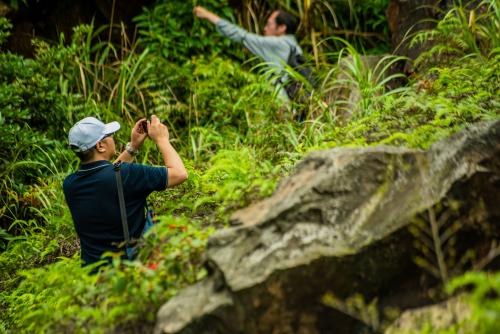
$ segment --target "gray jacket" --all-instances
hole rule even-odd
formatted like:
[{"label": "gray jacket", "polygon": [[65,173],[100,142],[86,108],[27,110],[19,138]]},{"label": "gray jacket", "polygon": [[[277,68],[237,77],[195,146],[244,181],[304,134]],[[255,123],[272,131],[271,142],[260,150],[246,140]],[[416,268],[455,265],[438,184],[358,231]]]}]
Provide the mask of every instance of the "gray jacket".
[{"label": "gray jacket", "polygon": [[[263,36],[248,32],[242,28],[223,19],[221,19],[216,26],[217,30],[223,35],[236,42],[241,43],[255,55],[261,58],[266,62],[270,63],[277,67],[277,69],[281,71],[287,62],[292,47],[295,47],[297,53],[302,54],[303,52],[298,43],[294,35],[272,36]],[[288,101],[288,97],[283,87],[279,93]]]}]

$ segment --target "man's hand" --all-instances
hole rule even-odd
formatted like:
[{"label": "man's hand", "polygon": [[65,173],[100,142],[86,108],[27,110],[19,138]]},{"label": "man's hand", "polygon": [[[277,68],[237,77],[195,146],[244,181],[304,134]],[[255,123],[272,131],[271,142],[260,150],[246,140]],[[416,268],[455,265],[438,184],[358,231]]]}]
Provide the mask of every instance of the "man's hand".
[{"label": "man's hand", "polygon": [[201,19],[205,19],[209,21],[214,24],[216,24],[220,21],[220,17],[201,6],[195,6],[193,9],[193,14],[197,17]]},{"label": "man's hand", "polygon": [[142,122],[146,121],[145,117],[136,122],[134,126],[131,131],[131,143],[132,149],[137,150],[139,150],[142,146],[145,140],[148,135],[143,131],[142,126]]},{"label": "man's hand", "polygon": [[163,124],[162,124],[157,116],[153,115],[151,118],[151,122],[148,122],[148,135],[156,144],[163,157],[164,163],[168,171],[168,175],[167,186],[170,187],[177,185],[187,180],[188,174],[180,157],[169,141],[169,133],[167,127]]},{"label": "man's hand", "polygon": [[168,130],[166,126],[160,122],[159,118],[155,115],[151,116],[151,121],[148,121],[148,134],[151,139],[157,144],[162,141],[169,141],[169,134]]},{"label": "man's hand", "polygon": [[207,15],[209,12],[208,10],[201,6],[195,6],[193,9],[193,14],[197,17],[201,19],[207,19]]}]

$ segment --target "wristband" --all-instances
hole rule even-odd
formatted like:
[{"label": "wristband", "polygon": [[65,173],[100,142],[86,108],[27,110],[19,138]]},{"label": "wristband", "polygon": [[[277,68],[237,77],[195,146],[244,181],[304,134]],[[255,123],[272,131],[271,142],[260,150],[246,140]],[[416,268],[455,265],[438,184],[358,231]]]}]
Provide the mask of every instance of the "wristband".
[{"label": "wristband", "polygon": [[131,156],[135,156],[139,151],[138,149],[133,149],[130,142],[128,142],[125,147],[125,149]]}]

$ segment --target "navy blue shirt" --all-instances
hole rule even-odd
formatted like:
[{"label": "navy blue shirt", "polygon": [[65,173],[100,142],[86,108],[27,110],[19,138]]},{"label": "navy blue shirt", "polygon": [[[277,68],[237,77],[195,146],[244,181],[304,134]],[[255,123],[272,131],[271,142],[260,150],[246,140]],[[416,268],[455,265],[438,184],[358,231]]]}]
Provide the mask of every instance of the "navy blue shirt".
[{"label": "navy blue shirt", "polygon": [[[84,263],[89,264],[100,260],[103,253],[107,251],[119,252],[117,245],[124,242],[124,235],[121,220],[117,188],[115,172],[112,163],[108,161],[102,160],[81,165],[79,170],[67,176],[64,181],[63,186],[64,194],[72,216],[75,228],[81,242],[81,256]],[[121,163],[121,173],[129,230],[131,238],[139,238],[145,224],[145,213],[146,199],[150,192],[164,190],[167,185],[167,167],[153,167],[132,163]]]}]

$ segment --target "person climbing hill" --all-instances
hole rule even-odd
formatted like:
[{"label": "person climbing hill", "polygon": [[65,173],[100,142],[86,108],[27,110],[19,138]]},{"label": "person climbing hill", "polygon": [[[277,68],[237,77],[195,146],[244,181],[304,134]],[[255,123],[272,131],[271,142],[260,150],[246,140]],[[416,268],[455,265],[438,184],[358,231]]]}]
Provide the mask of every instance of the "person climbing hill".
[{"label": "person climbing hill", "polygon": [[[292,54],[302,55],[303,51],[299,45],[295,36],[299,21],[296,17],[283,10],[274,10],[268,18],[263,31],[263,36],[249,32],[242,28],[220,17],[214,13],[200,6],[196,6],[193,10],[194,15],[200,19],[204,19],[215,25],[217,29],[222,35],[227,37],[236,42],[243,44],[251,53],[272,65],[281,72],[287,63]],[[279,91],[279,95],[284,101],[288,101],[294,96],[289,96],[284,84],[285,80],[274,78],[272,83],[278,87]]]}]

